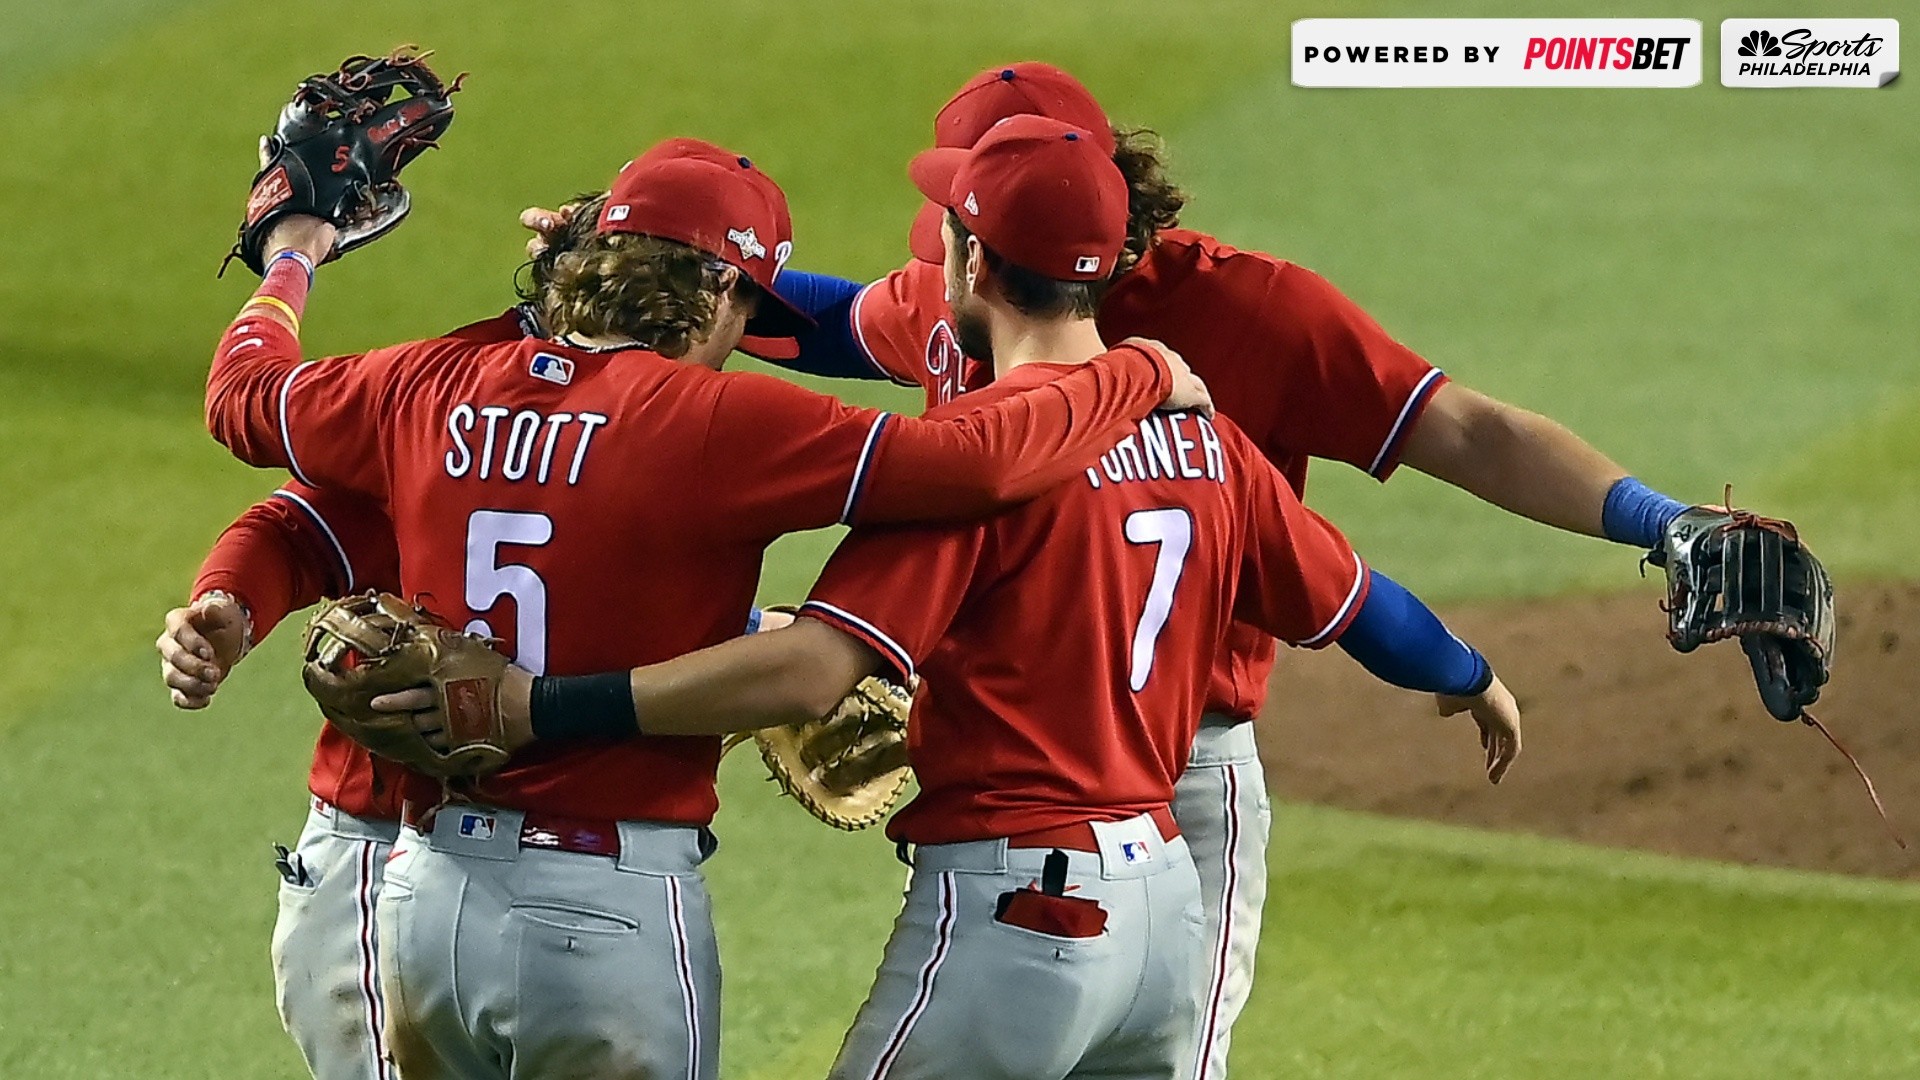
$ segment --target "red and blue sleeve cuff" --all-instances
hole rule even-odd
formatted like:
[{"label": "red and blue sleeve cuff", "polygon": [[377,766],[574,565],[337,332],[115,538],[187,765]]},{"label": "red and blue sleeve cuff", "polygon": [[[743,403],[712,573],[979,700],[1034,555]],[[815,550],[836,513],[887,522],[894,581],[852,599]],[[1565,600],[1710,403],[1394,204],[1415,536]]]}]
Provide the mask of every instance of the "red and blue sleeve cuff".
[{"label": "red and blue sleeve cuff", "polygon": [[911,655],[887,633],[871,622],[834,604],[817,600],[809,600],[800,607],[797,615],[819,620],[856,638],[879,654],[893,670],[902,685],[906,685],[915,675],[915,666]]},{"label": "red and blue sleeve cuff", "polygon": [[1433,368],[1414,386],[1381,447],[1367,469],[1369,475],[1383,482],[1397,469],[1407,436],[1415,426],[1433,395],[1450,380],[1439,368]]}]

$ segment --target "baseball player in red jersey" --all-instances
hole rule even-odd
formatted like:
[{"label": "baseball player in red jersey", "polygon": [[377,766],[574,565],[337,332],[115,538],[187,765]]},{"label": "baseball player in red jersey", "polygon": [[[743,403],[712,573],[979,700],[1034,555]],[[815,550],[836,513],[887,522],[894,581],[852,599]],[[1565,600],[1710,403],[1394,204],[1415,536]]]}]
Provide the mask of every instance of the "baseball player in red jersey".
[{"label": "baseball player in red jersey", "polygon": [[[986,523],[856,530],[833,556],[795,625],[624,674],[511,679],[502,697],[523,738],[567,717],[602,734],[725,732],[816,716],[867,674],[925,678],[908,737],[921,793],[889,823],[889,836],[914,848],[910,889],[877,978],[830,1074],[837,1078],[1187,1076],[1195,1056],[1206,945],[1199,880],[1169,806],[1197,731],[1213,656],[1235,616],[1295,644],[1341,644],[1402,685],[1466,696],[1483,727],[1495,776],[1518,751],[1517,711],[1482,660],[1398,587],[1365,567],[1335,529],[1302,507],[1285,481],[1231,423],[1180,411],[1143,420],[1076,481]],[[977,334],[997,376],[989,386],[929,412],[937,418],[972,400],[1002,398],[1061,380],[1104,347],[1091,316],[1122,245],[1126,183],[1091,133],[1042,117],[1019,117],[997,127],[971,150],[934,151],[915,162],[916,181],[948,206],[946,281],[963,330]],[[381,707],[417,707],[418,695],[393,695]]]},{"label": "baseball player in red jersey", "polygon": [[[1090,92],[1068,73],[1043,63],[1019,63],[985,70],[960,89],[935,118],[936,145],[963,148],[1007,116],[1035,113],[1082,126],[1112,155],[1129,184],[1128,241],[1097,321],[1107,340],[1142,333],[1175,346],[1208,383],[1218,405],[1300,492],[1312,457],[1344,461],[1383,481],[1403,462],[1513,512],[1555,527],[1649,549],[1685,505],[1650,489],[1562,426],[1449,381],[1326,280],[1301,266],[1176,226],[1185,195],[1166,178],[1151,133],[1114,127]],[[1250,991],[1267,881],[1266,855],[1272,812],[1249,721],[1262,709],[1273,658],[1272,642],[1248,625],[1236,625],[1215,666],[1204,723],[1173,806],[1201,872],[1212,945],[1205,1040],[1195,1072],[1205,1080],[1224,1077],[1231,1029]],[[969,360],[946,303],[936,207],[928,205],[914,224],[914,262],[869,285],[789,270],[778,284],[783,295],[818,318],[819,327],[794,341],[756,340],[750,350],[814,374],[890,379],[924,387],[931,406],[990,380],[991,369]],[[544,230],[559,223],[549,212],[533,211],[522,220]]]},{"label": "baseball player in red jersey", "polygon": [[[544,306],[555,336],[492,344],[438,338],[317,364],[301,362],[297,331],[312,267],[333,251],[330,227],[294,217],[276,233],[267,281],[218,343],[207,391],[209,428],[244,461],[290,468],[301,481],[375,498],[394,522],[403,588],[476,631],[497,637],[531,670],[591,671],[660,659],[737,635],[747,618],[765,546],[782,533],[842,521],[914,520],[978,514],[1029,498],[1079,471],[1100,447],[1163,401],[1204,403],[1204,392],[1174,359],[1145,344],[1111,350],[1067,379],[951,417],[918,421],[850,407],[770,378],[719,372],[750,317],[804,323],[767,291],[792,245],[783,195],[743,157],[683,143],[638,158],[623,170],[598,217],[594,244],[559,260]],[[477,1076],[512,1075],[715,1075],[718,963],[699,865],[710,851],[719,740],[635,738],[593,747],[540,749],[431,814],[438,788],[411,789],[413,814],[394,849],[376,916],[391,1052],[401,1067]]]},{"label": "baseball player in red jersey", "polygon": [[[396,1075],[384,1045],[385,1002],[377,978],[377,939],[373,920],[387,856],[399,832],[404,773],[323,723],[308,776],[309,811],[293,850],[277,848],[275,864],[281,878],[271,952],[279,1016],[318,1080],[391,1080]],[[156,645],[173,702],[182,709],[204,709],[240,659],[288,614],[321,600],[368,589],[400,592],[398,554],[391,525],[379,503],[357,494],[313,487],[293,478],[241,515],[209,550],[193,585],[189,605],[169,611]],[[539,327],[537,310],[526,304],[455,331],[449,337],[479,341],[514,341]]]}]

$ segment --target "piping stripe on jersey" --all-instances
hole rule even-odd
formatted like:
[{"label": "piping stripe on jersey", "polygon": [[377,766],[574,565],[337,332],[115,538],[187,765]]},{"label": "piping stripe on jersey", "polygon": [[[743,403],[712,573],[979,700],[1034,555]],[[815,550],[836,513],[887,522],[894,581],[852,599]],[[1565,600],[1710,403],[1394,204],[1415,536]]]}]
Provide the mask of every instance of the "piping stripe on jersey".
[{"label": "piping stripe on jersey", "polygon": [[1326,640],[1345,626],[1364,590],[1368,577],[1367,570],[1356,552],[1353,556],[1355,569],[1355,581],[1343,603],[1329,622],[1316,634],[1295,644],[1304,647],[1312,647]]},{"label": "piping stripe on jersey", "polygon": [[879,361],[867,341],[860,315],[863,304],[869,292],[881,285],[884,281],[875,281],[865,286],[857,293],[849,311],[849,319],[857,342],[864,359],[881,377],[898,385],[913,387],[920,386],[918,382],[903,380],[896,375]]},{"label": "piping stripe on jersey", "polygon": [[1368,474],[1378,478],[1383,465],[1391,459],[1412,418],[1429,395],[1436,389],[1443,374],[1440,369],[1436,368],[1429,371],[1415,387],[1399,414],[1386,439],[1367,470]]},{"label": "piping stripe on jersey", "polygon": [[280,431],[290,470],[296,478],[310,486],[316,486],[304,473],[297,461],[291,440],[288,422],[288,404],[289,394],[295,380],[303,371],[312,366],[314,362],[308,361],[297,365],[287,376],[280,391],[278,403],[278,415]]},{"label": "piping stripe on jersey", "polygon": [[892,417],[892,413],[882,412],[875,419],[868,433],[856,465],[839,524],[852,524],[853,514],[870,470],[871,462],[883,430]]},{"label": "piping stripe on jersey", "polygon": [[356,575],[345,548],[330,525],[309,501],[295,493],[283,488],[273,492],[272,497],[282,498],[291,502],[303,509],[322,531],[330,543],[339,561],[345,576],[345,593],[350,594],[357,591]]},{"label": "piping stripe on jersey", "polygon": [[937,921],[934,948],[928,960],[921,969],[915,998],[898,1024],[870,1076],[871,1080],[884,1080],[899,1057],[917,1021],[929,1005],[938,972],[950,950],[957,905],[954,871],[946,871],[939,874],[939,897],[940,909]]},{"label": "piping stripe on jersey", "polygon": [[827,621],[838,623],[874,647],[885,653],[897,669],[910,679],[914,676],[915,666],[911,657],[904,648],[873,624],[834,605],[815,600],[809,600],[800,607],[800,614],[811,612],[827,616]]},{"label": "piping stripe on jersey", "polygon": [[698,993],[689,958],[689,944],[679,879],[669,876],[666,880],[669,902],[669,916],[674,939],[674,958],[683,996],[683,1007],[688,1041],[687,1076],[690,1080],[697,1080],[701,1076],[700,1067],[701,1041],[700,1037]]},{"label": "piping stripe on jersey", "polygon": [[1235,927],[1233,918],[1238,885],[1237,860],[1240,837],[1237,766],[1229,762],[1224,769],[1224,821],[1226,826],[1223,849],[1223,888],[1219,904],[1219,940],[1213,965],[1196,1065],[1193,1074],[1194,1080],[1207,1080],[1211,1077],[1216,1045],[1230,1035],[1231,1025],[1221,1030],[1221,1014],[1224,1008]]}]

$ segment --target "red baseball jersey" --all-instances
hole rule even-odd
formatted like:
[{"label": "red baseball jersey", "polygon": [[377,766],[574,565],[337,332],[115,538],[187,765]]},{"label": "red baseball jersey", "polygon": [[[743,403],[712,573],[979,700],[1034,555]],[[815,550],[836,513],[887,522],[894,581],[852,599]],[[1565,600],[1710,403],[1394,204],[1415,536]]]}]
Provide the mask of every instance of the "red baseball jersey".
[{"label": "red baseball jersey", "polygon": [[[655,663],[738,635],[751,607],[765,546],[784,533],[855,520],[898,520],[982,513],[1040,492],[1069,476],[1167,393],[1170,376],[1156,354],[1118,349],[1081,378],[930,421],[859,409],[762,375],[715,372],[634,349],[602,353],[534,338],[498,343],[444,338],[381,349],[358,357],[302,364],[295,336],[275,322],[242,317],[223,336],[208,380],[208,420],[217,438],[250,464],[286,466],[306,483],[362,493],[384,504],[398,538],[401,586],[456,624],[498,638],[521,665],[536,672],[582,674]],[[609,744],[536,747],[465,794],[476,801],[578,817],[705,824],[716,809],[717,738],[636,738]]]},{"label": "red baseball jersey", "polygon": [[[1168,805],[1196,735],[1213,658],[1234,616],[1290,642],[1317,647],[1337,638],[1364,598],[1365,569],[1339,531],[1303,507],[1283,479],[1229,420],[1161,412],[1142,421],[1078,479],[1021,508],[977,524],[856,529],[836,551],[801,612],[853,634],[885,657],[901,677],[923,676],[908,740],[921,792],[889,825],[890,836],[918,843],[941,843],[1019,835],[1080,821],[1120,819]],[[992,398],[1058,378],[1071,367],[1024,364],[974,396]]]},{"label": "red baseball jersey", "polygon": [[[267,499],[249,508],[220,537],[204,560],[191,592],[194,598],[216,589],[237,597],[249,610],[256,642],[264,640],[287,614],[326,599],[371,589],[400,593],[399,557],[392,526],[380,502],[358,494],[316,487],[291,479]],[[359,818],[398,820],[406,770],[395,763],[379,759],[328,724],[321,726],[308,779],[311,793]],[[512,341],[538,328],[538,323],[522,306],[449,332],[448,338],[473,341]]]},{"label": "red baseball jersey", "polygon": [[[1205,234],[1177,228],[1163,232],[1145,258],[1116,282],[1102,303],[1097,324],[1107,341],[1142,335],[1173,346],[1208,385],[1219,412],[1231,418],[1298,492],[1303,494],[1310,457],[1345,461],[1384,481],[1397,465],[1404,436],[1446,376],[1392,337],[1356,304],[1318,274],[1264,253],[1239,251]],[[990,380],[991,368],[963,358],[952,330],[942,267],[916,260],[861,291],[851,310],[856,340],[876,368],[898,382],[924,387],[931,408]],[[1207,709],[1249,719],[1262,707],[1274,658],[1273,641],[1250,626],[1235,626],[1216,664]]]},{"label": "red baseball jersey", "polygon": [[[398,553],[391,526],[380,504],[359,494],[319,488],[293,480],[253,506],[225,530],[204,561],[192,588],[194,598],[217,588],[238,598],[250,611],[256,640],[263,640],[287,614],[323,599],[371,589],[401,593]],[[310,793],[357,817],[397,821],[407,773],[400,765],[377,758],[329,724],[321,726],[308,779]]]}]

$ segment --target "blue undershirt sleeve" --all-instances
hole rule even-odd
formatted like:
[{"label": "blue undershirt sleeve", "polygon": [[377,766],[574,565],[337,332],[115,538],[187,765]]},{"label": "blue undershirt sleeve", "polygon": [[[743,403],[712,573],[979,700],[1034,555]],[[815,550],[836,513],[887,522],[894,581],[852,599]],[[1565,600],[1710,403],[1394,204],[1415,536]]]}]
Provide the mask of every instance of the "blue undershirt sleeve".
[{"label": "blue undershirt sleeve", "polygon": [[797,338],[800,353],[795,359],[779,361],[780,366],[808,374],[837,378],[882,379],[887,377],[866,356],[856,340],[852,320],[852,306],[863,286],[852,280],[784,268],[775,280],[775,289],[784,299],[815,319],[817,328]]},{"label": "blue undershirt sleeve", "polygon": [[1413,594],[1376,569],[1369,567],[1370,583],[1364,603],[1338,641],[1339,646],[1376,677],[1391,684],[1418,691],[1470,696],[1484,692],[1492,681],[1492,670],[1477,651],[1454,636],[1428,607]]},{"label": "blue undershirt sleeve", "polygon": [[1635,477],[1627,476],[1615,482],[1609,490],[1603,504],[1602,529],[1607,538],[1616,542],[1651,549],[1660,546],[1666,527],[1681,513],[1688,509],[1687,505],[1651,489]]}]

